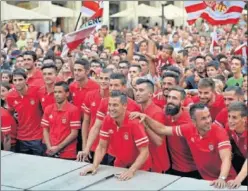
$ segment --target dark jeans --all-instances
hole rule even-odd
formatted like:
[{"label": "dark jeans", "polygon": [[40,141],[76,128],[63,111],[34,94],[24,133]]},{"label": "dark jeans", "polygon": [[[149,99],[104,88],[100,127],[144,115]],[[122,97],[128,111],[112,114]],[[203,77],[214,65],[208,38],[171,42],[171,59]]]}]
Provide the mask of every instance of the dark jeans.
[{"label": "dark jeans", "polygon": [[[239,155],[235,153],[234,152],[232,160],[232,164],[237,174],[241,171],[242,168],[245,161],[245,158],[244,157]],[[244,186],[247,186],[248,184],[248,176],[246,176],[246,177],[241,184]]]},{"label": "dark jeans", "polygon": [[185,172],[181,172],[173,169],[172,168],[170,169],[164,173],[169,174],[170,174],[183,177],[186,177],[198,179],[202,179],[202,178],[198,171]]},{"label": "dark jeans", "polygon": [[[114,163],[115,157],[112,156],[108,154],[105,154],[103,159],[101,163],[103,165],[115,166],[114,165]],[[94,159],[95,153],[96,152],[91,151],[90,153],[92,157],[92,159],[90,159],[90,161],[92,164]]]},{"label": "dark jeans", "polygon": [[42,140],[37,140],[27,141],[17,140],[16,147],[16,152],[19,153],[29,154],[43,156],[45,151],[45,146],[42,142]]}]

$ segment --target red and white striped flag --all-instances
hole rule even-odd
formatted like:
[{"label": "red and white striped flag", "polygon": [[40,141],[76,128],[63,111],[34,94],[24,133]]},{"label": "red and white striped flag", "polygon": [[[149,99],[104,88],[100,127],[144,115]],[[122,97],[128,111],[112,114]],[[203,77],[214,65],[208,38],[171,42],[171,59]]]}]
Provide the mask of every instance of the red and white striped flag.
[{"label": "red and white striped flag", "polygon": [[[69,50],[71,50],[76,49],[94,30],[95,32],[96,27],[102,23],[103,9],[103,3],[104,2],[100,1],[97,2],[98,6],[96,6],[96,2],[94,1],[83,1],[83,6],[81,10],[82,11],[87,11],[83,13],[90,15],[90,17],[88,21],[84,24],[82,25],[80,29],[74,32],[66,34],[65,37],[65,41],[67,46]],[[67,49],[67,48],[65,48],[65,52]]]},{"label": "red and white striped flag", "polygon": [[234,52],[235,55],[239,55],[243,57],[246,61],[247,58],[248,50],[247,42],[246,42],[242,44],[235,49]]},{"label": "red and white striped flag", "polygon": [[206,0],[204,1],[185,1],[184,4],[186,11],[188,15],[188,19],[187,20],[189,24],[190,25],[194,23],[200,17],[204,19],[209,23],[212,25],[236,24],[239,20],[246,2],[242,1],[222,1],[210,0]]},{"label": "red and white striped flag", "polygon": [[218,46],[218,36],[216,31],[216,27],[215,27],[213,32],[211,34],[212,42],[211,40],[210,51],[213,55],[214,51],[213,50],[215,46]]}]

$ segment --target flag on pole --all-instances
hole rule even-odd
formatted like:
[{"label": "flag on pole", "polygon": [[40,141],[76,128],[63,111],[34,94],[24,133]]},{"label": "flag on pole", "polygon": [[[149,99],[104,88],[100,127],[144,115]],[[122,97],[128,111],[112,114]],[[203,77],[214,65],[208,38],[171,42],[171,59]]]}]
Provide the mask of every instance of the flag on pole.
[{"label": "flag on pole", "polygon": [[186,11],[188,15],[187,21],[189,25],[194,24],[196,20],[200,17],[206,20],[206,21],[212,25],[236,24],[239,20],[245,5],[245,1],[224,1],[210,0],[206,0],[204,1],[185,1],[184,4]]},{"label": "flag on pole", "polygon": [[82,13],[87,16],[90,17],[94,15],[100,8],[101,4],[99,4],[99,1],[82,1],[81,13]]},{"label": "flag on pole", "polygon": [[81,11],[87,10],[89,11],[85,13],[91,16],[90,17],[88,21],[84,24],[83,24],[79,30],[69,33],[65,35],[65,40],[66,44],[70,51],[71,50],[76,49],[91,33],[95,31],[96,27],[100,25],[102,23],[103,11],[103,3],[104,2],[100,1],[97,2],[98,6],[97,8],[96,3],[95,1],[83,1],[83,5],[84,5]]},{"label": "flag on pole", "polygon": [[238,55],[242,56],[245,60],[247,63],[247,59],[248,49],[247,42],[244,43],[237,47],[234,51],[234,55]]},{"label": "flag on pole", "polygon": [[216,29],[212,32],[211,37],[212,39],[210,47],[210,51],[213,55],[214,51],[213,50],[215,46],[218,46],[218,36],[216,30]]}]

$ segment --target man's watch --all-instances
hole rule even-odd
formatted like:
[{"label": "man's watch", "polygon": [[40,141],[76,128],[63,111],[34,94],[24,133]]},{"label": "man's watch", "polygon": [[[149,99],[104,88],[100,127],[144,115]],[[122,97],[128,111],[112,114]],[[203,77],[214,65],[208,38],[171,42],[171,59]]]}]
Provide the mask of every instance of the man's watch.
[{"label": "man's watch", "polygon": [[219,179],[221,179],[225,181],[226,179],[226,177],[224,176],[219,176]]}]

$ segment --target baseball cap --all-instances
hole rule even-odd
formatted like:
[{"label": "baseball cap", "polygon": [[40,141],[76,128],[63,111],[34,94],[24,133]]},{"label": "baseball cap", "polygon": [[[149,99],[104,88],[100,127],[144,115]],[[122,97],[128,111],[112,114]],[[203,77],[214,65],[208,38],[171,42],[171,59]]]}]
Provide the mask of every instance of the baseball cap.
[{"label": "baseball cap", "polygon": [[19,50],[16,50],[12,51],[10,55],[10,59],[14,59],[21,54],[21,51]]}]

